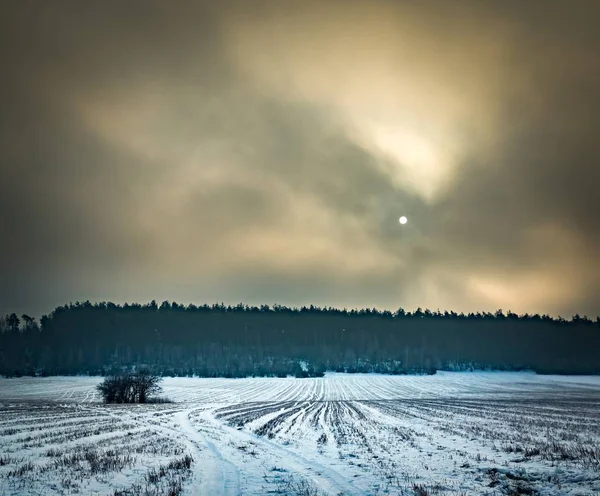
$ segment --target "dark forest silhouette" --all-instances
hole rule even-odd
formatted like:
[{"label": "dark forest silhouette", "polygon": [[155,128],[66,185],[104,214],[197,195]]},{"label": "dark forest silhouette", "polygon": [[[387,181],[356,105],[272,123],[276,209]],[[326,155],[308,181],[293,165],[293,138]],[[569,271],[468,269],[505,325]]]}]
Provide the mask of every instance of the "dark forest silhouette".
[{"label": "dark forest silhouette", "polygon": [[344,310],[311,306],[299,308],[218,304],[198,306],[164,302],[160,306],[153,301],[147,304],[77,303],[58,307],[38,322],[32,317],[12,314],[0,319],[0,374],[8,376],[31,375],[111,374],[135,366],[144,366],[161,375],[197,375],[207,377],[284,376],[291,374],[299,377],[320,376],[326,371],[400,373],[431,373],[437,370],[463,370],[471,368],[506,370],[530,369],[539,373],[600,374],[600,318],[591,319],[577,315],[569,320],[542,315],[520,315],[510,312],[461,314],[417,309],[413,311]]}]

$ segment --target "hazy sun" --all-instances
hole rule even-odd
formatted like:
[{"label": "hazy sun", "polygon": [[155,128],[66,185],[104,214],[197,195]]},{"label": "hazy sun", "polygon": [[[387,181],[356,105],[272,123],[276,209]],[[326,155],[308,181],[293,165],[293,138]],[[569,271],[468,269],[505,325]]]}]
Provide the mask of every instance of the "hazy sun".
[{"label": "hazy sun", "polygon": [[406,224],[408,219],[406,218],[408,217],[402,216],[399,219],[400,224],[404,225],[405,224]]}]

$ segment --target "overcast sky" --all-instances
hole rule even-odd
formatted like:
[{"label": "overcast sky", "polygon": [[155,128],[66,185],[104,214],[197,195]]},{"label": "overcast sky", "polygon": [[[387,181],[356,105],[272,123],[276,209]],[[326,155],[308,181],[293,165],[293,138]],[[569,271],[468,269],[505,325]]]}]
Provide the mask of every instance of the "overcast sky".
[{"label": "overcast sky", "polygon": [[354,307],[453,309],[457,311],[504,310],[558,315],[600,314],[600,1],[586,1],[297,1],[74,1],[4,0],[0,22],[0,312],[25,312],[38,316],[68,301],[149,301],[308,304]]}]

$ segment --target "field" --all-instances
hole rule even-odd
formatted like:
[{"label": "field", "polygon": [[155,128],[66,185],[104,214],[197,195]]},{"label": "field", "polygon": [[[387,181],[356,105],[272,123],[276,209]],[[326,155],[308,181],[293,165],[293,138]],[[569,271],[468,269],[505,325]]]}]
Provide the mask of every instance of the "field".
[{"label": "field", "polygon": [[212,495],[265,494],[308,495],[516,495],[520,494],[593,495],[600,493],[600,377],[539,376],[528,373],[439,373],[433,376],[395,376],[331,374],[315,379],[212,379],[168,378],[163,381],[164,394],[175,403],[130,406],[101,404],[94,388],[102,378],[78,377],[0,379],[0,495],[47,494],[171,495],[184,494]]}]

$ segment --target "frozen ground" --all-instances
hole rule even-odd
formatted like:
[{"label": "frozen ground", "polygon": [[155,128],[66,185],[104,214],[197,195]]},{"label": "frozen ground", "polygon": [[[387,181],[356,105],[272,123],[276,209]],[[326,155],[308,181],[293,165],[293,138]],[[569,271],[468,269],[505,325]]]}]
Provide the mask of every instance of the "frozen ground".
[{"label": "frozen ground", "polygon": [[107,406],[100,403],[93,388],[102,378],[36,378],[0,379],[0,495],[51,494],[169,495],[184,494],[213,495],[317,494],[492,495],[510,494],[597,495],[600,491],[600,377],[539,376],[527,373],[439,373],[433,376],[392,376],[330,374],[320,379],[164,379],[163,387],[172,404],[133,406]]}]

